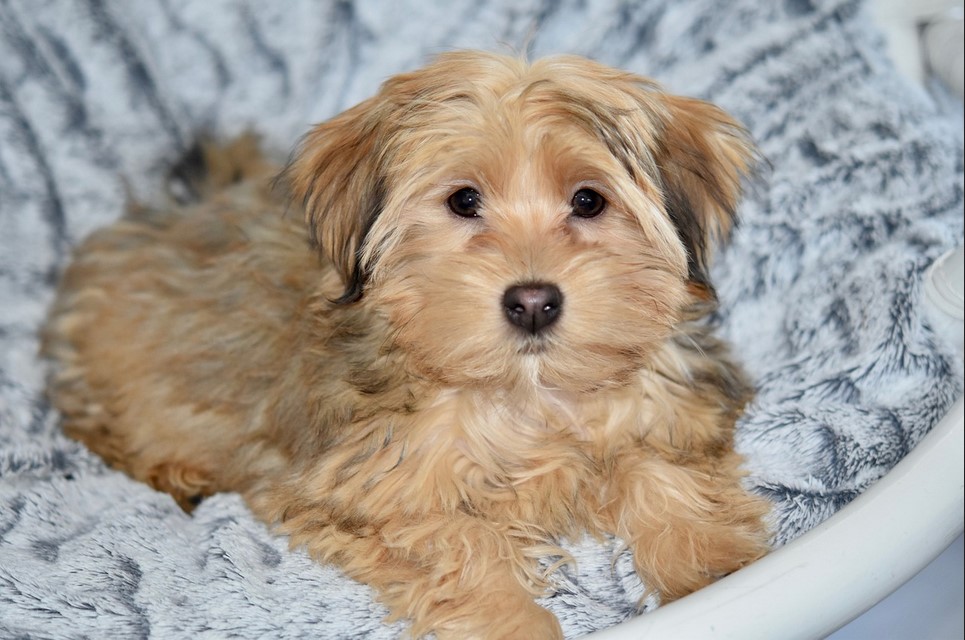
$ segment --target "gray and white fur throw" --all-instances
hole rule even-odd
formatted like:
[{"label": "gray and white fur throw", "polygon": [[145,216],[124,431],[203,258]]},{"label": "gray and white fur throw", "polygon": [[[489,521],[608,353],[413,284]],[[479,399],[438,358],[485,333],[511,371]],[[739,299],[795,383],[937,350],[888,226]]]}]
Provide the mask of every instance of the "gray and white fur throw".
[{"label": "gray and white fur throw", "polygon": [[[281,2],[230,0],[2,0],[0,4],[0,638],[304,638],[396,638],[406,624],[384,625],[385,612],[369,588],[311,561],[254,519],[236,494],[216,495],[187,517],[170,498],[109,469],[95,456],[60,433],[57,416],[43,400],[44,364],[37,359],[37,331],[71,247],[92,230],[118,217],[129,194],[148,201],[159,197],[164,171],[201,130],[226,137],[250,128],[260,133],[270,148],[282,153],[310,126],[370,95],[387,75],[420,66],[434,53],[454,48],[578,53],[658,79],[672,91],[715,101],[748,125],[771,165],[742,208],[742,225],[713,273],[722,302],[719,324],[755,380],[759,393],[738,427],[738,447],[747,457],[750,485],[772,501],[777,545],[784,544],[823,521],[886,473],[922,438],[962,391],[962,365],[923,320],[921,276],[932,260],[963,240],[963,141],[961,113],[897,76],[860,2],[853,0],[412,0],[296,0]],[[543,600],[572,638],[636,615],[643,588],[619,542],[569,541],[578,565],[556,572],[557,591]]]}]

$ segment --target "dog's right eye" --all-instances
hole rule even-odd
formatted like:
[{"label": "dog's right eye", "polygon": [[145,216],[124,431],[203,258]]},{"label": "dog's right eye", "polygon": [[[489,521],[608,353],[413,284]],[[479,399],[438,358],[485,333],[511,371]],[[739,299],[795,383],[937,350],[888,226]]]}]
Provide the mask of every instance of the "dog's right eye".
[{"label": "dog's right eye", "polygon": [[577,191],[574,195],[571,202],[573,215],[578,217],[587,219],[596,217],[602,213],[607,205],[605,198],[597,192],[591,189],[584,188]]},{"label": "dog's right eye", "polygon": [[466,187],[457,191],[450,195],[447,201],[448,208],[455,214],[461,217],[470,218],[480,217],[478,212],[481,202],[481,195],[474,189]]}]

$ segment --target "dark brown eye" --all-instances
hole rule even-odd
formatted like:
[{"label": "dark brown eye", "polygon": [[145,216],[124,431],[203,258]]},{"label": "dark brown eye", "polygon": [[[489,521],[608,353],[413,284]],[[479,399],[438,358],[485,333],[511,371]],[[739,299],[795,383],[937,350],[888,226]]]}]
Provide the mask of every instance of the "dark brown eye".
[{"label": "dark brown eye", "polygon": [[591,189],[585,188],[577,191],[574,195],[571,202],[573,215],[583,218],[592,218],[601,214],[606,207],[606,201],[602,195]]},{"label": "dark brown eye", "polygon": [[472,218],[479,217],[479,209],[481,202],[481,195],[474,189],[467,187],[458,190],[448,197],[447,202],[448,208],[455,214],[461,217]]}]

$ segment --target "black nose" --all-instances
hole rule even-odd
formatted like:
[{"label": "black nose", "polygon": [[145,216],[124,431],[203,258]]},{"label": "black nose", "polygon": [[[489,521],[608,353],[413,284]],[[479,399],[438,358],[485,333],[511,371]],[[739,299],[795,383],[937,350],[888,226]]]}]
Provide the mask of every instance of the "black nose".
[{"label": "black nose", "polygon": [[551,325],[559,318],[563,300],[562,292],[555,285],[542,283],[526,283],[509,287],[503,295],[503,305],[506,316],[510,323],[534,335]]}]

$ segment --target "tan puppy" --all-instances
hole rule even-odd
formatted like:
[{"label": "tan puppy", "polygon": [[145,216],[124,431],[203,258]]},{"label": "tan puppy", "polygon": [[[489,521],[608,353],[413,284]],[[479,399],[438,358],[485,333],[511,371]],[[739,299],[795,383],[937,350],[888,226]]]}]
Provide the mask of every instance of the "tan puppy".
[{"label": "tan puppy", "polygon": [[651,81],[572,56],[530,63],[492,54],[464,52],[445,55],[426,68],[389,79],[376,96],[318,126],[306,136],[280,180],[305,220],[292,220],[267,185],[273,170],[248,140],[203,153],[208,180],[191,183],[201,202],[165,211],[138,210],[84,242],[68,270],[45,332],[45,352],[60,364],[49,389],[70,434],[137,479],[170,493],[187,509],[214,491],[240,491],[255,513],[319,559],[376,588],[395,616],[411,618],[413,635],[435,632],[440,638],[559,638],[559,623],[532,599],[548,586],[536,558],[557,553],[560,537],[612,533],[628,541],[643,581],[669,602],[749,563],[766,552],[765,503],[741,489],[738,455],[732,449],[733,424],[752,392],[722,344],[698,321],[715,307],[707,270],[712,244],[730,233],[741,182],[756,154],[742,127],[711,104],[665,94]]}]

